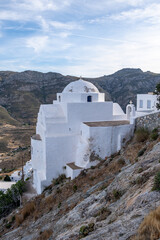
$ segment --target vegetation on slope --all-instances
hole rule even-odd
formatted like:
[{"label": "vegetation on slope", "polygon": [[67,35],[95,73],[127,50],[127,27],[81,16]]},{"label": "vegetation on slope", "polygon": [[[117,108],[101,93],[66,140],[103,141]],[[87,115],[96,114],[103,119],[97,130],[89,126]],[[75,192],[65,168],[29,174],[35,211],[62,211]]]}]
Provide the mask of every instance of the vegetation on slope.
[{"label": "vegetation on slope", "polygon": [[[152,163],[151,161],[150,152],[159,141],[160,139],[152,140],[148,137],[145,141],[138,142],[134,136],[134,139],[118,154],[102,161],[96,166],[84,171],[75,179],[71,181],[62,175],[58,179],[54,179],[53,184],[46,188],[42,194],[32,199],[20,209],[16,214],[14,212],[15,220],[11,225],[11,229],[15,231],[16,237],[18,236],[16,230],[19,225],[21,232],[21,236],[30,236],[30,239],[43,239],[43,234],[46,236],[51,236],[55,239],[69,239],[64,237],[63,233],[71,237],[70,239],[76,239],[83,238],[85,235],[92,237],[88,239],[97,239],[96,236],[97,229],[101,229],[101,225],[107,228],[112,225],[113,229],[112,232],[116,231],[116,221],[120,221],[124,214],[127,214],[127,222],[124,224],[130,224],[134,227],[143,220],[141,219],[136,211],[129,219],[129,210],[131,207],[131,214],[133,214],[135,204],[133,199],[137,199],[139,195],[143,194],[144,189],[148,188],[149,193],[154,184],[154,177],[160,169],[159,162],[155,154]],[[6,239],[4,233],[10,230],[8,230],[3,223],[0,228],[0,232],[2,239]],[[148,208],[152,202],[149,202],[149,206],[145,203],[141,212],[142,216],[144,213],[145,205]],[[145,148],[144,154],[139,156],[139,152]],[[11,215],[6,218],[7,223],[14,215]],[[36,227],[36,230],[33,237],[32,229]],[[57,238],[61,233],[63,238]],[[93,227],[91,232],[90,223]],[[6,240],[10,239],[8,234]],[[158,164],[152,166],[151,163]],[[141,201],[137,200],[139,205]],[[134,218],[136,222],[133,225]],[[15,236],[11,233],[12,238]],[[110,234],[108,230],[106,234]],[[80,219],[78,217],[80,213]]]},{"label": "vegetation on slope", "polygon": [[0,191],[0,218],[1,218],[9,213],[15,208],[19,206],[20,206],[20,200],[21,196],[25,189],[25,183],[22,181],[18,181],[17,183],[11,186],[12,187],[5,192],[7,193],[5,193],[2,191]]}]

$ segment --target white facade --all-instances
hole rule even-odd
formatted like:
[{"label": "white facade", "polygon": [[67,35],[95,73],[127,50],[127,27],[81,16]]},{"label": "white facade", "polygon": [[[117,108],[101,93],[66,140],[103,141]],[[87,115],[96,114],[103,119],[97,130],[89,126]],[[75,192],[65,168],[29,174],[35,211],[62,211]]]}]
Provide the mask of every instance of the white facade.
[{"label": "white facade", "polygon": [[52,102],[54,104],[41,105],[38,115],[36,130],[36,135],[33,136],[31,140],[31,158],[33,170],[33,177],[34,185],[38,193],[41,193],[45,187],[49,185],[53,179],[64,173],[72,179],[78,175],[82,169],[87,168],[98,163],[99,159],[103,159],[120,150],[125,141],[130,138],[133,132],[133,125],[124,113],[120,106],[116,103],[111,102],[105,102],[105,94],[99,92],[97,88],[91,83],[81,79],[67,85],[62,93],[57,93],[57,100]]},{"label": "white facade", "polygon": [[150,93],[146,94],[137,94],[137,112],[147,112],[147,113],[151,112],[156,111],[157,95],[154,95],[153,93]]},{"label": "white facade", "polygon": [[9,189],[10,189],[12,185],[16,184],[16,182],[10,182],[0,181],[0,191],[3,191],[4,193]]}]

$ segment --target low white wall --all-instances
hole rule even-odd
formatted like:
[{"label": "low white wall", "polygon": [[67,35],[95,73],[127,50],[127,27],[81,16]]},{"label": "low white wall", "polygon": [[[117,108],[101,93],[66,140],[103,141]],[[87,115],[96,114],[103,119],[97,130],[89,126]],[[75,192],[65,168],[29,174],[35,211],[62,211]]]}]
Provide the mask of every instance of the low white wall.
[{"label": "low white wall", "polygon": [[72,180],[78,176],[80,174],[81,170],[82,169],[76,169],[74,170],[72,169],[68,166],[66,166],[66,177],[69,178],[70,176],[71,180]]}]

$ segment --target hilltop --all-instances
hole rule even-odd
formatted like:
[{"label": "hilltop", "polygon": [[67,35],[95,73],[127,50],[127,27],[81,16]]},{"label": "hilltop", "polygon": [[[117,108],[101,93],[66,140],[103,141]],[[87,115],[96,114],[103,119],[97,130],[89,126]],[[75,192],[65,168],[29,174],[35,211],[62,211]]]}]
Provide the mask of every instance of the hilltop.
[{"label": "hilltop", "polygon": [[[97,166],[84,171],[75,179],[71,181],[62,175],[57,179],[53,180],[53,184],[46,188],[42,194],[35,197],[28,202],[23,204],[23,206],[4,219],[0,220],[0,234],[2,240],[8,240],[17,239],[30,240],[35,239],[40,240],[45,239],[68,240],[77,240],[82,238],[88,240],[100,240],[104,239],[111,240],[127,240],[136,239],[140,240],[153,239],[159,238],[149,238],[150,231],[148,230],[146,221],[138,236],[137,230],[146,215],[160,205],[160,192],[153,188],[155,181],[155,176],[159,176],[160,168],[160,136],[155,140],[152,135],[146,137],[142,141],[135,135],[131,141],[118,153],[100,162]],[[153,222],[154,215],[153,213],[150,224],[156,224],[156,217]],[[151,225],[153,231],[155,226]],[[158,183],[160,187],[160,179]]]}]

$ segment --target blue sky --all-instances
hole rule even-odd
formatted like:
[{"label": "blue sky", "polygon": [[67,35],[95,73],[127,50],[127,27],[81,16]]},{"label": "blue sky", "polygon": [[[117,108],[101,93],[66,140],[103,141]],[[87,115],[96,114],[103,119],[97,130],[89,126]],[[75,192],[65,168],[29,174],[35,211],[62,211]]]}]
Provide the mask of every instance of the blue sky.
[{"label": "blue sky", "polygon": [[128,67],[140,68],[144,71],[160,72],[160,0],[60,0],[0,0],[0,70],[9,70],[16,71],[35,70],[45,72],[53,71],[61,73],[65,75],[72,75],[88,77],[96,77],[111,74],[120,69]]}]

